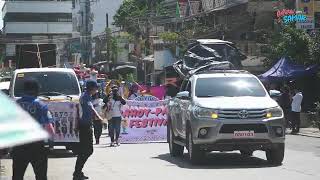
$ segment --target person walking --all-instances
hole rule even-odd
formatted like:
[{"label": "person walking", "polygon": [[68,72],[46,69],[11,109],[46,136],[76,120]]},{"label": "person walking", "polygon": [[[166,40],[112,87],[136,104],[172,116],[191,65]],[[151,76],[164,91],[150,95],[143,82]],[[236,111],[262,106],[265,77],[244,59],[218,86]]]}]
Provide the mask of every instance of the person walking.
[{"label": "person walking", "polygon": [[290,100],[291,102],[290,97],[290,91],[288,86],[283,86],[281,89],[281,93],[282,93],[279,99],[279,104],[283,110],[284,114],[285,121],[286,123],[286,127],[291,127],[291,122],[289,121],[290,107],[291,107]]},{"label": "person walking", "polygon": [[301,105],[303,98],[302,92],[297,88],[295,88],[294,91],[295,95],[292,97],[291,110],[292,128],[292,132],[290,133],[294,134],[299,133],[300,127],[300,119]]},{"label": "person walking", "polygon": [[95,117],[95,116],[101,121],[103,120],[101,116],[99,114],[94,108],[93,104],[92,103],[92,96],[96,94],[98,91],[98,86],[97,82],[91,80],[86,82],[86,90],[83,94],[80,99],[80,103],[82,108],[82,116],[79,123],[79,136],[80,140],[78,154],[75,166],[75,170],[73,174],[73,179],[76,180],[80,180],[87,179],[89,178],[83,174],[82,170],[86,162],[93,152],[93,138],[92,125],[92,121]]},{"label": "person walking", "polygon": [[[100,138],[102,134],[103,122],[104,121],[99,120],[96,116],[93,121],[94,132],[95,140],[96,140],[96,144],[100,144]],[[98,93],[93,96],[93,105],[95,109],[99,114],[101,117],[102,113],[103,101],[99,96],[99,93]]]},{"label": "person walking", "polygon": [[107,110],[110,114],[112,118],[111,119],[109,122],[109,134],[111,141],[110,147],[111,146],[112,148],[115,144],[119,146],[120,144],[119,139],[121,127],[121,106],[126,104],[126,102],[123,97],[119,95],[118,88],[117,86],[113,86],[112,88],[112,92],[108,97],[104,99],[104,103],[107,104]]},{"label": "person walking", "polygon": [[[48,150],[45,146],[45,142],[41,141],[33,143],[24,145],[13,148],[12,152],[13,164],[12,166],[13,172],[12,180],[23,180],[26,169],[29,163],[32,165],[35,175],[36,180],[47,180],[48,156]],[[24,83],[24,94],[21,99],[17,100],[17,103],[37,121],[52,135],[54,135],[53,120],[52,116],[48,110],[48,107],[37,98],[39,91],[39,85],[36,81],[32,80],[26,80]]]}]

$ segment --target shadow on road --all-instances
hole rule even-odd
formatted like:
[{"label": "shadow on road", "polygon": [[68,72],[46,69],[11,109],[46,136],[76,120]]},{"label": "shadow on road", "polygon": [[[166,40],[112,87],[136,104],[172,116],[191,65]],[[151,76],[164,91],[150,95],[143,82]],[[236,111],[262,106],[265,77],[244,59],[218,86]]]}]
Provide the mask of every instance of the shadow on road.
[{"label": "shadow on road", "polygon": [[[53,159],[66,158],[72,158],[77,156],[75,155],[70,151],[68,151],[64,149],[53,149],[55,150],[50,150],[49,153],[48,157]],[[9,153],[5,155],[0,158],[1,159],[12,159],[11,154],[9,154]]]},{"label": "shadow on road", "polygon": [[49,153],[49,158],[55,159],[62,158],[72,158],[77,156],[75,155],[70,151],[68,151],[64,149],[53,149],[55,150],[51,150]]},{"label": "shadow on road", "polygon": [[275,167],[271,165],[266,161],[266,160],[255,157],[245,157],[238,153],[211,153],[206,156],[206,158],[204,161],[201,165],[192,165],[188,160],[187,156],[182,157],[178,158],[171,157],[170,154],[162,154],[157,157],[153,157],[156,159],[160,159],[168,162],[172,164],[176,165],[181,168],[192,169],[237,169],[252,168],[256,168]]}]

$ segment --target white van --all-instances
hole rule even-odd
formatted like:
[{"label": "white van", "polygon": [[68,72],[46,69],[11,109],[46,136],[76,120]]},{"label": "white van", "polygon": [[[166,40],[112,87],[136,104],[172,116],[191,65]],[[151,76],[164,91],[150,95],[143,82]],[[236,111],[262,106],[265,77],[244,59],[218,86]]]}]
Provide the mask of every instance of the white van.
[{"label": "white van", "polygon": [[72,69],[58,68],[32,68],[28,69],[19,69],[15,71],[10,84],[10,96],[15,99],[19,99],[23,94],[23,85],[25,80],[33,79],[37,81],[40,86],[39,97],[42,101],[48,105],[49,110],[52,114],[54,119],[54,125],[56,134],[53,138],[53,146],[65,146],[67,150],[72,150],[75,152],[77,145],[79,141],[78,123],[80,118],[80,114],[81,108],[79,104],[79,100],[81,95],[81,91],[79,83],[77,77],[75,73]]}]

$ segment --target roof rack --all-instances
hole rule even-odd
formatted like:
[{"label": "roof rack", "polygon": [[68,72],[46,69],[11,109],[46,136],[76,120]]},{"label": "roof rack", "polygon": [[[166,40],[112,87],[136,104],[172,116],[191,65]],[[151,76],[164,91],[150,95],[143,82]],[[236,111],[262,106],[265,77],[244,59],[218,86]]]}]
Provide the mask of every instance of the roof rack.
[{"label": "roof rack", "polygon": [[241,74],[246,73],[244,74],[249,74],[251,73],[245,70],[211,70],[213,71],[200,72],[195,74],[207,74],[222,73],[237,73]]},{"label": "roof rack", "polygon": [[249,73],[248,71],[244,70],[240,70],[236,69],[232,63],[227,61],[222,61],[224,62],[212,62],[212,63],[194,70],[192,70],[188,73],[187,77],[191,77],[192,75],[199,74],[204,74],[221,73]]},{"label": "roof rack", "polygon": [[221,62],[214,61],[212,62],[211,63],[206,65],[190,71],[189,72],[188,74],[190,75],[202,73],[218,70],[235,70],[235,69],[234,65],[230,62],[229,61],[225,61]]}]

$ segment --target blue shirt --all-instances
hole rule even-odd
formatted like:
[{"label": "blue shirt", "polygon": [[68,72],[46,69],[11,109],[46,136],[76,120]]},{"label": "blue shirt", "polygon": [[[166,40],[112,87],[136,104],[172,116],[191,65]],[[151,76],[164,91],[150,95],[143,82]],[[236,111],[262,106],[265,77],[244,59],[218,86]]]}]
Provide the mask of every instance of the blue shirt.
[{"label": "blue shirt", "polygon": [[24,96],[18,100],[17,101],[18,104],[26,111],[38,122],[42,125],[48,124],[54,122],[53,118],[49,110],[48,111],[48,106],[42,102],[36,97],[30,96]]},{"label": "blue shirt", "polygon": [[94,108],[92,103],[92,99],[91,95],[87,92],[86,92],[84,93],[83,93],[80,99],[81,106],[82,110],[82,117],[80,121],[80,124],[84,124],[87,125],[91,123],[93,118],[94,118],[93,113],[94,113],[92,109]]}]

